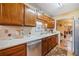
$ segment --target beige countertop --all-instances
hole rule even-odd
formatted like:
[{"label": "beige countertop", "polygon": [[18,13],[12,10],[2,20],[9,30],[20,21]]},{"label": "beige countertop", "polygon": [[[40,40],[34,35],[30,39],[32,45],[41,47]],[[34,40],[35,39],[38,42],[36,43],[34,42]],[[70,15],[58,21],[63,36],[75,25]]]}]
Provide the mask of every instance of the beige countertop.
[{"label": "beige countertop", "polygon": [[0,40],[0,50],[3,49],[11,47],[17,45],[25,43],[28,43],[36,41],[41,40],[41,38],[43,38],[53,35],[59,34],[61,33],[57,31],[55,32],[46,34],[38,35],[39,36],[36,35],[28,37],[26,35],[24,38],[20,39],[12,39]]}]

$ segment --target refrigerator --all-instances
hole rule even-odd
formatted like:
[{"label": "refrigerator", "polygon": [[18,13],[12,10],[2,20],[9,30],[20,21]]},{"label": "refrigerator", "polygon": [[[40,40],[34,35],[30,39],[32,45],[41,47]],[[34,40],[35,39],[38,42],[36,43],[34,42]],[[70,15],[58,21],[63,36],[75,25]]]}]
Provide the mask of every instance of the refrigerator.
[{"label": "refrigerator", "polygon": [[73,30],[73,44],[74,46],[73,45],[74,49],[73,48],[75,56],[79,56],[79,18],[77,17],[74,18],[74,22],[73,25],[74,23]]}]

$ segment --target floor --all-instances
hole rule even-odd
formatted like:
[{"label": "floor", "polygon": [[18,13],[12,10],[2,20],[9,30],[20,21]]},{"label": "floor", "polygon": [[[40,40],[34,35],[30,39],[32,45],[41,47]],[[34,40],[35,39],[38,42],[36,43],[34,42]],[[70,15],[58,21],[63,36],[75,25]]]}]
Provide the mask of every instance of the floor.
[{"label": "floor", "polygon": [[61,48],[57,46],[49,52],[46,56],[67,56],[67,50]]}]

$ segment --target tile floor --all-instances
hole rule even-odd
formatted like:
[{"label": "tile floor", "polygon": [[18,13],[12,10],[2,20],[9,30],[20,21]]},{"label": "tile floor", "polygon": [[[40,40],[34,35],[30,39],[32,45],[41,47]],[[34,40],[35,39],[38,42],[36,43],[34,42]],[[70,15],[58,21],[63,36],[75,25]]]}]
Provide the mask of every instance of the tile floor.
[{"label": "tile floor", "polygon": [[67,56],[67,50],[61,48],[57,46],[49,52],[46,56]]}]

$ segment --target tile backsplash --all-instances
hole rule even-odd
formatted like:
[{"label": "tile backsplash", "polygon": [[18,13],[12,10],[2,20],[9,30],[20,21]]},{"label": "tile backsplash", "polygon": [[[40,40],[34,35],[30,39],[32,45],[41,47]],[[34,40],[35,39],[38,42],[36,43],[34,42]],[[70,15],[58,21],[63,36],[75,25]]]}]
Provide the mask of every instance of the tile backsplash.
[{"label": "tile backsplash", "polygon": [[18,32],[22,30],[22,27],[14,26],[0,26],[0,39],[4,40],[5,39],[9,39],[11,36],[13,38],[20,37],[20,32]]},{"label": "tile backsplash", "polygon": [[[3,40],[13,38],[13,39],[16,38],[21,38],[25,35],[26,37],[30,32],[31,34],[29,35],[37,35],[41,32],[37,32],[35,31],[36,27],[26,27],[14,26],[0,26],[0,40]],[[20,32],[23,31],[23,34]]]},{"label": "tile backsplash", "polygon": [[30,36],[37,35],[41,34],[39,33],[44,33],[44,29],[41,30],[43,31],[36,31],[36,27],[27,27],[15,26],[0,26],[0,40],[10,39],[14,39],[23,38],[24,36],[28,36],[30,32]]}]

